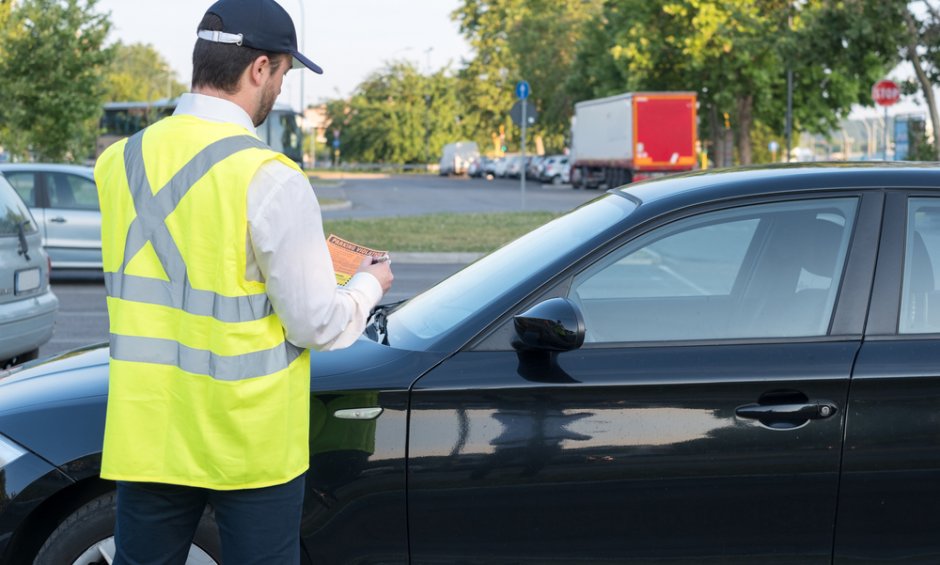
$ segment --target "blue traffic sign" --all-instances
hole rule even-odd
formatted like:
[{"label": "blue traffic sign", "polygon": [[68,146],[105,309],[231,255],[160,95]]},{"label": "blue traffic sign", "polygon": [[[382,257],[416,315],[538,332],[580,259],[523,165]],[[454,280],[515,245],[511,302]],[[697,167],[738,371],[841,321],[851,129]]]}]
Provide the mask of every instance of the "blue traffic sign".
[{"label": "blue traffic sign", "polygon": [[333,140],[332,144],[335,149],[338,149],[340,146],[340,140],[337,138]]},{"label": "blue traffic sign", "polygon": [[517,82],[515,89],[515,94],[518,99],[523,100],[527,99],[530,93],[530,86],[528,82],[524,80]]}]

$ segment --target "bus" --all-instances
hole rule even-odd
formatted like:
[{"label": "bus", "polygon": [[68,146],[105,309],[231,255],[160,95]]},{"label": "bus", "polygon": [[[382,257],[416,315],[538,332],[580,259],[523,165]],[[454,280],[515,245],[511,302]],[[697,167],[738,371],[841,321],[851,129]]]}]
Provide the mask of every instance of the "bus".
[{"label": "bus", "polygon": [[[173,113],[177,104],[177,98],[147,102],[113,102],[105,104],[96,145],[96,159],[109,145],[134,134],[153,123]],[[303,167],[303,137],[301,125],[301,115],[286,104],[277,103],[274,107],[268,117],[256,130],[259,137],[273,149],[286,155]]]}]

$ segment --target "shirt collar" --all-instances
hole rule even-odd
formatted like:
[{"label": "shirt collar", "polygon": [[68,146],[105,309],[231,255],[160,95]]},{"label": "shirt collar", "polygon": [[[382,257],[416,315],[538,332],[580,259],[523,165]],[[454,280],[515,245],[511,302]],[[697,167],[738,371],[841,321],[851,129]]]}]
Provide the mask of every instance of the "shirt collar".
[{"label": "shirt collar", "polygon": [[256,135],[256,130],[250,117],[245,110],[236,104],[224,99],[206,95],[193,93],[183,93],[179,99],[173,115],[189,115],[209,121],[231,123],[242,126],[250,132]]}]

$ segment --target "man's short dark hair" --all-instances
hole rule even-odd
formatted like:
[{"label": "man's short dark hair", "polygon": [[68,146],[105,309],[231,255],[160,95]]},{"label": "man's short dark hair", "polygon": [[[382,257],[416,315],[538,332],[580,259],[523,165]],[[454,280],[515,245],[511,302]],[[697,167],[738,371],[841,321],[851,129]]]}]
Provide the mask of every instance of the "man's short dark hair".
[{"label": "man's short dark hair", "polygon": [[[272,69],[278,69],[284,58],[283,54],[263,51],[244,46],[207,41],[203,39],[197,39],[193,53],[192,88],[203,87],[217,88],[229,94],[237,93],[239,80],[244,70],[260,56],[267,55],[271,61]],[[222,20],[214,14],[206,14],[198,27],[199,30],[222,31]]]}]

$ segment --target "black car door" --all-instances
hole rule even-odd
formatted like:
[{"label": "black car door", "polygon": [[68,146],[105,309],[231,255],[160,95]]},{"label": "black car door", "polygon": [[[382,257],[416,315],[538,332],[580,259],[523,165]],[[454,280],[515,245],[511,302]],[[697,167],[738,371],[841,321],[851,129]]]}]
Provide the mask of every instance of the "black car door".
[{"label": "black car door", "polygon": [[866,335],[852,380],[848,409],[842,480],[834,563],[940,563],[940,291],[940,199],[936,193],[896,191],[889,194],[885,205],[885,225]]},{"label": "black car door", "polygon": [[836,196],[729,204],[669,218],[588,258],[560,284],[534,296],[515,313],[549,297],[565,296],[583,313],[587,342],[577,350],[560,353],[514,351],[509,318],[422,378],[413,387],[410,404],[408,484],[410,547],[413,563],[509,562],[831,563],[845,406],[850,373],[858,349],[872,275],[881,207],[881,194],[841,194]]}]

